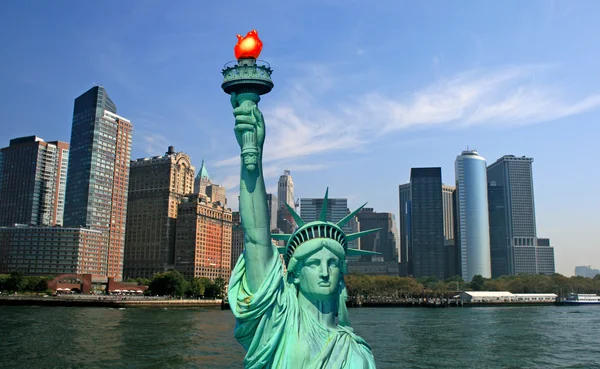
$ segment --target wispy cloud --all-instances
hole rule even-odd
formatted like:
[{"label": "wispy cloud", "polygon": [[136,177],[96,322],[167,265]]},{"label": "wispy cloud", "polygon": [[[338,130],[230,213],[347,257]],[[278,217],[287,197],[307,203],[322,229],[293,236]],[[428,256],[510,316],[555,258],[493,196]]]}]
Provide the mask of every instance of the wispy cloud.
[{"label": "wispy cloud", "polygon": [[143,144],[142,151],[150,156],[154,156],[165,151],[171,143],[165,136],[155,133],[142,132],[137,133],[141,136],[141,140],[137,140],[133,142],[140,142],[142,146]]},{"label": "wispy cloud", "polygon": [[475,125],[501,125],[530,124],[550,121],[577,114],[600,107],[600,94],[593,95],[578,99],[567,99],[564,92],[555,87],[538,82],[536,76],[551,68],[547,66],[523,66],[505,68],[493,71],[469,71],[440,82],[415,93],[408,99],[402,100],[376,94],[371,94],[364,97],[361,113],[374,118],[376,122],[386,122],[378,125],[384,133],[410,128],[452,124],[453,128],[462,128]]},{"label": "wispy cloud", "polygon": [[[305,80],[299,79],[295,81],[289,95],[280,95],[280,100],[268,105],[276,107],[265,110],[268,132],[265,148],[265,159],[270,168],[282,168],[282,163],[340,150],[357,150],[366,144],[378,141],[395,132],[410,129],[423,129],[442,126],[448,129],[461,129],[474,125],[499,127],[546,122],[600,108],[600,94],[576,98],[568,97],[566,92],[549,83],[542,82],[546,74],[556,68],[548,65],[525,65],[488,69],[480,69],[465,71],[440,80],[413,93],[400,97],[371,92],[353,98],[349,96],[340,103],[321,104],[318,93],[311,93],[309,87],[316,79],[323,90],[328,89],[335,77],[323,82],[323,76],[330,74],[325,68],[311,67]],[[217,165],[226,167],[239,164],[238,156],[220,161]],[[307,95],[306,99],[297,99],[301,95]]]}]

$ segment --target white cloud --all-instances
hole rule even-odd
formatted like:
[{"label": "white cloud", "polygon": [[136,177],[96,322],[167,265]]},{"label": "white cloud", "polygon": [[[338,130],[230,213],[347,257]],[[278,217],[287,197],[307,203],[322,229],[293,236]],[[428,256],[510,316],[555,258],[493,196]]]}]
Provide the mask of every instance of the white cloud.
[{"label": "white cloud", "polygon": [[[350,92],[346,93],[337,91],[335,95],[345,101],[337,105],[329,99],[327,105],[320,103],[321,93],[312,91],[309,87],[316,82],[321,92],[331,87],[331,81],[338,81],[327,68],[313,66],[307,70],[305,79],[300,78],[294,81],[292,88],[279,95],[279,101],[272,101],[267,105],[275,107],[264,109],[267,129],[267,140],[265,144],[265,173],[270,176],[278,175],[284,169],[293,169],[294,160],[306,161],[308,157],[338,150],[358,150],[367,143],[376,141],[396,131],[437,126],[442,126],[448,129],[459,129],[474,125],[498,127],[545,122],[585,112],[600,107],[600,94],[579,98],[566,99],[564,91],[539,81],[554,67],[546,65],[524,65],[484,70],[480,69],[462,72],[427,86],[405,97],[398,97],[375,93],[366,93],[353,98]],[[239,158],[235,156],[221,161],[216,165],[226,167],[239,164]],[[299,96],[307,97],[299,100]]]},{"label": "white cloud", "polygon": [[149,156],[154,156],[159,155],[166,151],[166,150],[170,144],[168,139],[162,135],[156,133],[152,133],[140,132],[139,134],[142,138],[141,142],[143,146],[142,150]]}]

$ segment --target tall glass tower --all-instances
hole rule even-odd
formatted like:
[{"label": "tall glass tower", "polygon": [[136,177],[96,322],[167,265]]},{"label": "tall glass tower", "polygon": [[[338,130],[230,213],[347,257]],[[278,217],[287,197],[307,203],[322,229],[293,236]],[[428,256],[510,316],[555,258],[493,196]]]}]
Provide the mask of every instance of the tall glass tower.
[{"label": "tall glass tower", "polygon": [[491,265],[488,202],[486,166],[485,159],[474,150],[468,150],[462,152],[455,160],[456,195],[458,222],[457,227],[458,233],[460,261],[462,276],[465,281],[471,281],[474,275],[480,275],[486,278],[491,278]]},{"label": "tall glass tower", "polygon": [[409,270],[415,278],[428,277],[447,278],[447,251],[444,245],[444,221],[441,167],[431,168],[411,168],[410,183],[411,190],[410,209],[410,243],[408,248],[410,253],[409,259],[412,265],[409,265]]},{"label": "tall glass tower", "polygon": [[522,156],[504,155],[487,168],[488,188],[490,199],[490,219],[493,277],[509,274],[518,274],[522,273],[551,275],[555,272],[554,257],[554,252],[549,240],[537,237],[532,166],[533,158]]},{"label": "tall glass tower", "polygon": [[132,126],[129,120],[116,114],[116,107],[102,86],[95,86],[75,99],[73,117],[68,168],[65,205],[64,225],[72,227],[86,227],[103,231],[106,241],[106,272],[108,277],[122,279],[125,230],[131,148]]}]

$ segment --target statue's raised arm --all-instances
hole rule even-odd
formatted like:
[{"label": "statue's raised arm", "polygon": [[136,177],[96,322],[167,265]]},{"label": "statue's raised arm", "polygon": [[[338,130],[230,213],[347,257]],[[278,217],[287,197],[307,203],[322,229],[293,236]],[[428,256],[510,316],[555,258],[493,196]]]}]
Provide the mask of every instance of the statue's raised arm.
[{"label": "statue's raised arm", "polygon": [[239,211],[244,235],[244,242],[246,270],[246,279],[251,291],[255,291],[259,288],[267,273],[267,268],[273,264],[273,258],[277,257],[271,242],[270,226],[266,192],[262,167],[262,155],[265,136],[265,125],[263,117],[257,105],[258,95],[232,94],[231,100],[234,107],[234,114],[236,122],[234,131],[241,150],[241,161]]}]

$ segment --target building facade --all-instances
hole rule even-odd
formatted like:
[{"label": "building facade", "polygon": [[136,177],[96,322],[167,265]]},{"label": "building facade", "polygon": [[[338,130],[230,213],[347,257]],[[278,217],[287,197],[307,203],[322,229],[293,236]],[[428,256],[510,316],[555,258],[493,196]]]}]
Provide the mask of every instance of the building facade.
[{"label": "building facade", "polygon": [[47,142],[36,136],[28,136],[10,140],[9,146],[0,150],[0,215],[0,226],[10,226],[18,223],[29,225],[46,226],[63,225],[67,171],[68,167],[69,143],[59,141]]},{"label": "building facade", "polygon": [[456,204],[456,187],[452,186],[442,185],[443,214],[444,226],[444,242],[446,249],[448,263],[448,277],[456,276],[461,274],[459,248],[457,244],[456,235],[458,233],[456,229],[457,223]]},{"label": "building facade", "polygon": [[212,184],[211,179],[206,168],[205,161],[203,158],[202,161],[201,166],[195,179],[194,188],[194,194],[201,194],[206,195],[206,188]]},{"label": "building facade", "polygon": [[206,277],[211,279],[222,278],[228,281],[231,274],[232,240],[232,214],[231,210],[214,203],[208,202],[208,198],[204,195],[199,194],[183,198],[178,210],[175,252],[175,269],[181,272],[186,279]]},{"label": "building facade", "polygon": [[410,245],[410,218],[411,198],[410,183],[399,185],[399,232],[400,246],[399,244],[400,253],[399,257],[400,261],[400,275],[405,276],[412,275],[412,270],[409,270],[409,267],[412,267],[410,256],[412,253],[412,248]]},{"label": "building facade", "polygon": [[490,235],[492,255],[492,275],[498,277],[501,273],[512,274],[526,273],[531,274],[554,274],[554,252],[548,239],[537,239],[532,166],[533,158],[506,155],[487,167],[488,194],[491,198],[490,203]]},{"label": "building facade", "polygon": [[411,254],[410,258],[412,265],[412,274],[415,278],[428,277],[446,278],[448,271],[447,249],[444,245],[444,220],[442,187],[441,168],[436,167],[432,168],[411,168],[410,185],[411,196],[410,205],[410,234]]},{"label": "building facade", "polygon": [[243,252],[244,246],[244,236],[241,224],[240,212],[232,212],[232,230],[231,253],[231,269],[232,271],[240,256]]},{"label": "building facade", "polygon": [[460,257],[460,263],[462,278],[466,281],[471,281],[474,275],[480,275],[485,278],[492,278],[491,268],[489,224],[488,199],[488,191],[485,159],[474,150],[467,150],[458,155],[455,162],[455,166],[457,217],[458,245]]},{"label": "building facade", "polygon": [[290,234],[295,230],[296,224],[292,216],[285,205],[286,203],[293,208],[295,207],[294,192],[294,183],[289,170],[284,170],[284,174],[280,176],[278,183],[278,203],[277,226],[283,233]]},{"label": "building facade", "polygon": [[497,278],[506,275],[510,275],[509,265],[512,265],[513,255],[513,250],[507,236],[508,231],[507,226],[506,212],[504,196],[504,187],[494,181],[488,182],[488,201],[490,233],[490,252],[491,260],[492,278]]},{"label": "building facade", "polygon": [[103,231],[81,228],[22,226],[13,226],[11,227],[0,227],[0,273],[4,274],[14,271],[19,271],[27,275],[35,275],[46,276],[66,274],[91,274],[95,276],[107,276],[107,252],[105,235]]},{"label": "building facade", "polygon": [[182,152],[175,152],[174,147],[170,146],[164,155],[147,158],[143,158],[131,161],[125,246],[124,267],[124,278],[152,278],[154,274],[174,268],[176,224],[179,205],[183,196],[193,194],[195,170],[188,155]]},{"label": "building facade", "polygon": [[220,203],[224,208],[227,204],[226,193],[226,189],[220,185],[214,184],[211,183],[210,185],[206,186],[206,195],[211,198],[211,202],[216,203]]},{"label": "building facade", "polygon": [[[319,216],[324,200],[323,198],[302,198],[300,201],[300,217],[306,222],[310,222],[318,220]],[[336,223],[343,219],[346,215],[350,214],[350,210],[348,208],[347,199],[343,198],[329,198],[327,202],[327,221]],[[348,222],[342,229],[347,234],[352,233],[354,224]],[[353,240],[348,243],[348,247],[351,248],[358,249],[359,247],[357,240]]]},{"label": "building facade", "polygon": [[116,114],[116,107],[102,86],[95,86],[75,99],[68,166],[65,206],[64,225],[68,227],[84,227],[103,231],[106,235],[108,252],[107,263],[107,276],[118,280],[122,279],[130,163],[132,131],[133,127],[129,120]]},{"label": "building facade", "polygon": [[270,230],[273,230],[277,228],[277,219],[278,201],[277,197],[271,193],[267,194],[267,203],[269,218],[270,226]]},{"label": "building facade", "polygon": [[600,270],[599,269],[595,269],[590,266],[576,266],[574,272],[575,272],[575,276],[579,276],[589,278],[594,278],[595,276],[600,274]]},{"label": "building facade", "polygon": [[393,230],[394,226],[394,218],[392,213],[382,212],[375,212],[373,208],[363,208],[357,215],[358,220],[362,229],[372,229],[381,228],[378,232],[374,232],[361,237],[361,249],[364,250],[379,252],[381,255],[371,256],[361,256],[360,260],[364,262],[371,261],[377,261],[398,263],[397,247],[396,242],[396,237]]}]

